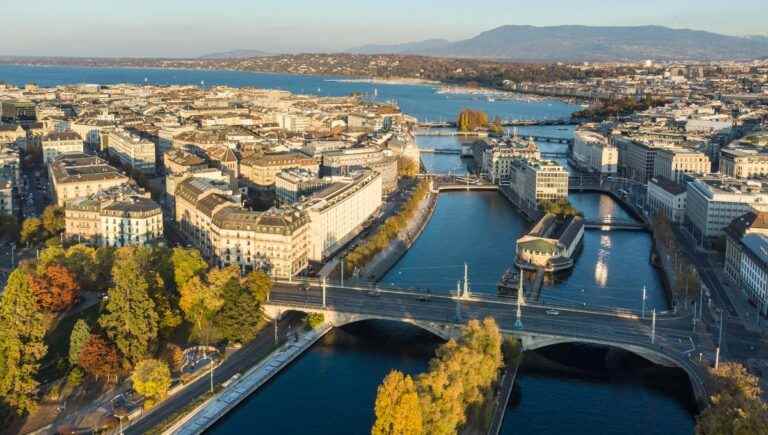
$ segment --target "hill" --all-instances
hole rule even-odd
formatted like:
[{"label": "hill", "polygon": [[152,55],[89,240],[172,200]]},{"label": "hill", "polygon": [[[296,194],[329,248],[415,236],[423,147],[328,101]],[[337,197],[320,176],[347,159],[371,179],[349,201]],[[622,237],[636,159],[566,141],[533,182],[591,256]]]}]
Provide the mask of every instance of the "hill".
[{"label": "hill", "polygon": [[271,55],[271,53],[266,52],[258,50],[248,49],[240,49],[225,52],[213,53],[207,54],[199,57],[199,59],[243,59],[247,58],[267,56]]},{"label": "hill", "polygon": [[612,27],[570,26],[537,27],[533,26],[508,25],[489,30],[469,39],[452,42],[441,40],[430,40],[413,43],[394,45],[371,45],[350,50],[355,53],[378,54],[386,52],[394,54],[416,54],[434,56],[505,59],[513,60],[567,61],[669,60],[715,60],[752,59],[768,56],[768,37],[739,37],[686,29],[675,29],[659,26]]}]

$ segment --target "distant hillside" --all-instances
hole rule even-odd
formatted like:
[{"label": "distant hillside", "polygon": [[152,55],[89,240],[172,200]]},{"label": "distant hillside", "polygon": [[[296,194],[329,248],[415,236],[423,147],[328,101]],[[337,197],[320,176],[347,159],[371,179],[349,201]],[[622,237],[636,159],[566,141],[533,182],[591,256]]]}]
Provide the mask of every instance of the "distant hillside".
[{"label": "distant hillside", "polygon": [[544,27],[509,25],[484,32],[472,38],[454,42],[431,40],[407,44],[367,46],[349,50],[354,53],[377,54],[388,52],[394,54],[417,54],[433,56],[443,56],[521,60],[562,61],[655,60],[711,60],[750,59],[768,56],[768,37],[735,37],[708,32],[684,29],[674,29],[658,26],[613,27],[565,26]]},{"label": "distant hillside", "polygon": [[199,57],[199,59],[242,59],[255,57],[268,56],[272,54],[270,53],[258,50],[246,49],[241,49],[239,50],[234,50],[225,52],[213,53],[204,55]]}]

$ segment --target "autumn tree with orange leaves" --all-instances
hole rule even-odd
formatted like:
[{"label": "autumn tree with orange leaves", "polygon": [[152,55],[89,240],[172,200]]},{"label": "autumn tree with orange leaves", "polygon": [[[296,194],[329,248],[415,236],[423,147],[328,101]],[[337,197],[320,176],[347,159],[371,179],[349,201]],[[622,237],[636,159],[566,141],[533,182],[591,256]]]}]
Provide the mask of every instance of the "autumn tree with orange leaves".
[{"label": "autumn tree with orange leaves", "polygon": [[79,364],[88,373],[98,379],[107,381],[116,380],[119,372],[120,364],[119,354],[114,346],[101,336],[97,334],[93,334],[80,352],[79,359]]},{"label": "autumn tree with orange leaves", "polygon": [[51,312],[61,312],[66,310],[73,306],[77,301],[80,290],[75,274],[65,267],[57,264],[50,264],[45,268],[44,273],[32,279],[32,287],[38,304],[41,309]]}]

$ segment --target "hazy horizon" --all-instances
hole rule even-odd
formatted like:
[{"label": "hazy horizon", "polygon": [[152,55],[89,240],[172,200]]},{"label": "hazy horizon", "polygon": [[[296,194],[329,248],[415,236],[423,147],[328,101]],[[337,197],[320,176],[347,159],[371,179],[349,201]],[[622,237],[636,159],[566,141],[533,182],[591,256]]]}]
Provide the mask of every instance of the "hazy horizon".
[{"label": "hazy horizon", "polygon": [[242,49],[281,53],[314,52],[336,52],[367,44],[398,44],[434,38],[460,40],[503,25],[556,26],[561,25],[612,26],[631,26],[654,25],[707,31],[734,36],[767,35],[764,20],[764,6],[760,0],[736,0],[727,4],[714,0],[688,1],[669,1],[655,0],[605,7],[605,3],[597,0],[585,0],[576,7],[568,0],[553,0],[546,6],[519,1],[484,0],[479,2],[442,1],[439,6],[404,0],[391,0],[385,3],[359,2],[348,0],[332,0],[320,3],[307,0],[296,0],[289,5],[275,0],[261,0],[258,5],[241,0],[222,0],[214,4],[176,0],[157,1],[136,0],[128,4],[118,5],[90,0],[74,0],[66,2],[41,1],[7,5],[0,19],[0,38],[6,42],[0,52],[4,56],[121,57],[160,57],[193,58],[212,53]]}]

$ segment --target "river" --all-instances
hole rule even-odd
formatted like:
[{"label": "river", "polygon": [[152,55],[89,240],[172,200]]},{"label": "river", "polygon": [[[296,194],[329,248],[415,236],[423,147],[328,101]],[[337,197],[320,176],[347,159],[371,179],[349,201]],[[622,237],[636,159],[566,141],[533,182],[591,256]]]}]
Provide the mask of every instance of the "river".
[{"label": "river", "polygon": [[[368,434],[373,418],[372,406],[377,386],[389,370],[398,369],[412,374],[423,371],[440,342],[434,337],[411,326],[381,322],[366,322],[332,331],[275,379],[247,400],[210,431],[215,434],[260,433],[291,434]],[[604,351],[575,346],[552,348],[527,356],[502,432],[506,434],[691,434],[693,425],[689,388],[677,372],[660,371],[629,355],[603,355]],[[253,86],[324,95],[376,94],[380,101],[396,101],[402,110],[424,120],[452,120],[464,106],[487,111],[492,116],[520,119],[563,118],[577,108],[558,101],[488,100],[480,96],[439,94],[434,87],[343,82],[327,77],[221,71],[0,66],[0,81],[21,85],[30,82],[43,86],[80,83],[148,83]],[[493,193],[460,193],[442,194],[431,222],[413,247],[383,280],[407,286],[452,290],[462,276],[464,262],[468,264],[472,291],[492,292],[501,273],[513,260],[515,239],[529,226],[500,195]],[[542,297],[583,304],[638,308],[640,287],[647,286],[650,306],[662,309],[666,307],[657,273],[647,264],[651,240],[643,233],[602,233],[589,231],[573,272],[563,281],[544,288]],[[572,201],[589,216],[595,213],[622,214],[622,210],[606,196],[588,194],[572,196]],[[462,171],[464,166],[457,156],[425,156],[425,165],[439,172]],[[519,128],[518,133],[571,137],[572,127]],[[419,137],[420,147],[460,147],[458,138]],[[540,144],[543,150],[557,150],[558,144]]]}]

